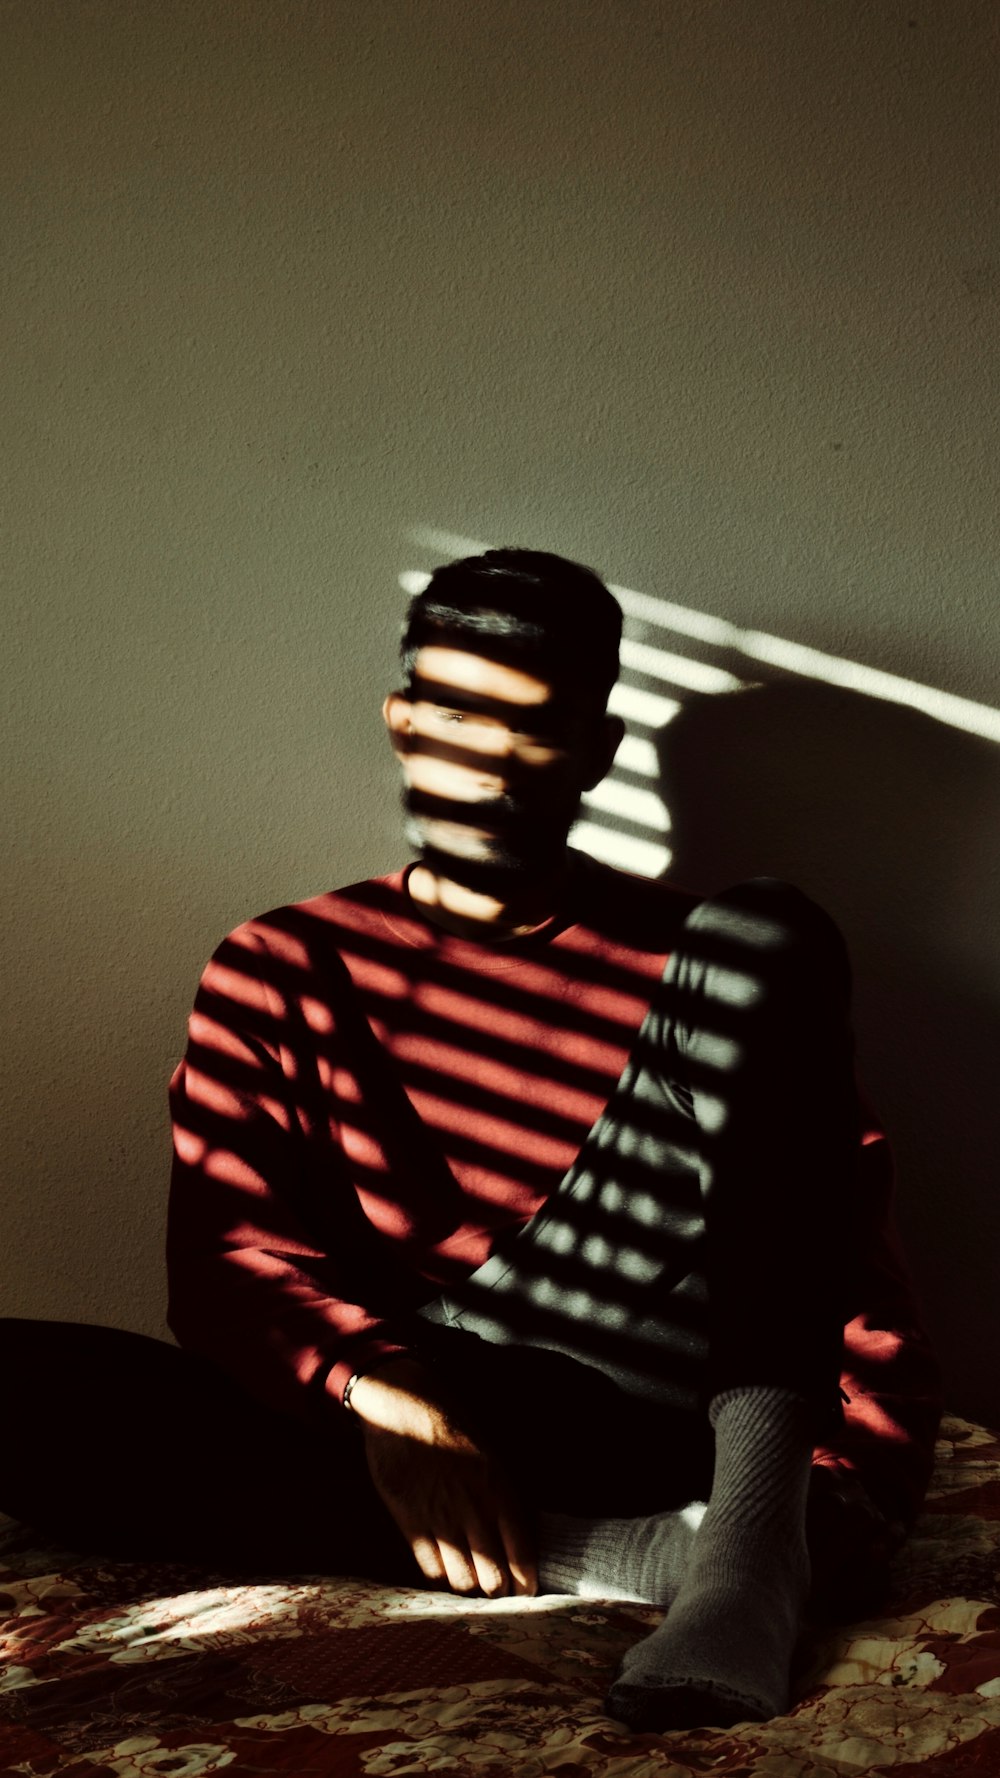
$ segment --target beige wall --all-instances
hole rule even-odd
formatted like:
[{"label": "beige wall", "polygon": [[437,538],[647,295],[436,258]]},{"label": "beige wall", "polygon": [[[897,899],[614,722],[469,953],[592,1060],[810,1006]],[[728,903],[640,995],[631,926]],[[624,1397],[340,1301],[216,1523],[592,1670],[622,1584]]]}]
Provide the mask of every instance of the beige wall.
[{"label": "beige wall", "polygon": [[[301,0],[6,0],[0,63],[4,237],[0,392],[7,448],[4,745],[11,767],[5,871],[3,1304],[8,1311],[162,1330],[161,1244],[167,1162],[164,1092],[201,962],[224,931],[246,913],[390,866],[399,859],[394,787],[376,710],[391,673],[404,569],[431,565],[413,526],[555,548],[593,562],[619,583],[994,707],[1000,704],[997,560],[1000,76],[993,0],[753,0]],[[904,1162],[904,1216],[957,1405],[997,1418],[995,1121],[998,981],[996,746],[926,719],[915,731],[867,709],[850,722],[843,795],[832,772],[843,716],[805,700],[806,756],[786,715],[768,766],[791,759],[798,837],[789,849],[769,775],[759,825],[744,818],[761,784],[715,784],[723,840],[742,816],[741,866],[793,869],[832,904],[860,948],[866,1072],[888,1105]],[[691,880],[730,862],[705,828],[707,791],[683,752],[677,804],[687,804]],[[810,758],[822,766],[822,825],[853,858],[815,847]]]}]

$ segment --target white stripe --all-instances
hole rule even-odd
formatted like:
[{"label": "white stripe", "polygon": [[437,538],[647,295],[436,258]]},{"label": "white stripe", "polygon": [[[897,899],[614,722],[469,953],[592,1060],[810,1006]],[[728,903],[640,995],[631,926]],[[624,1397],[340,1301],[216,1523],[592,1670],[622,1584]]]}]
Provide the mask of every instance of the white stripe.
[{"label": "white stripe", "polygon": [[623,666],[647,674],[668,684],[708,693],[723,693],[741,689],[742,682],[732,674],[707,663],[623,638],[620,656]]},{"label": "white stripe", "polygon": [[425,526],[419,526],[412,529],[409,534],[413,541],[421,547],[450,558],[456,559],[470,555],[481,555],[493,546],[485,542],[434,528]]},{"label": "white stripe", "polygon": [[[755,630],[744,630],[727,620],[612,583],[610,590],[619,600],[626,615],[716,647],[724,648],[799,676],[816,679],[886,701],[914,708],[945,724],[1000,742],[1000,710],[967,698]],[[689,689],[717,692],[734,690],[744,683],[722,670],[626,639],[621,656],[626,663]],[[479,540],[424,526],[412,528],[409,535],[417,545],[450,558],[483,553],[490,546]],[[405,592],[419,591],[429,577],[409,570],[399,578]],[[635,719],[649,726],[661,726],[673,714],[640,716],[636,707]],[[706,678],[682,677],[702,670]],[[656,657],[667,666],[662,674],[655,663]],[[628,717],[631,712],[618,708],[615,713]]]},{"label": "white stripe", "polygon": [[641,876],[658,877],[669,865],[671,854],[668,848],[630,835],[616,833],[610,829],[582,819],[574,825],[570,837],[571,844],[603,862]]},{"label": "white stripe", "polygon": [[611,713],[653,729],[660,729],[681,709],[680,701],[663,697],[619,681],[613,688],[609,700],[608,708]]},{"label": "white stripe", "polygon": [[620,587],[611,587],[628,615],[715,646],[724,647],[799,676],[816,679],[883,700],[915,708],[943,723],[1000,742],[1000,710],[902,677],[758,631],[744,630],[724,620]]},{"label": "white stripe", "polygon": [[670,822],[666,808],[660,797],[651,790],[626,783],[612,774],[583,796],[584,808],[601,809],[646,827],[653,833],[669,831]]},{"label": "white stripe", "polygon": [[658,759],[655,746],[650,739],[626,732],[615,756],[615,767],[632,772],[638,776],[642,776],[658,780],[660,775]]}]

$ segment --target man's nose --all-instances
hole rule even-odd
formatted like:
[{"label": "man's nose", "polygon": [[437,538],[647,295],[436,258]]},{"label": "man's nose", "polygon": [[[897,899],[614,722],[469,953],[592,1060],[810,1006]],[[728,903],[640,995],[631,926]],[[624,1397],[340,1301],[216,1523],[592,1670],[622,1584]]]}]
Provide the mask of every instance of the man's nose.
[{"label": "man's nose", "polygon": [[488,762],[484,761],[472,767],[478,789],[482,794],[492,796],[502,796],[509,793],[514,775],[510,767],[510,762],[492,759]]},{"label": "man's nose", "polygon": [[499,725],[477,736],[475,749],[469,751],[468,766],[475,774],[478,784],[498,794],[506,792],[517,773],[519,764],[516,739],[510,730]]},{"label": "man's nose", "polygon": [[[470,723],[459,728],[453,739],[449,738],[439,757],[443,784],[445,775],[450,777],[457,795],[467,794],[479,800],[516,794],[526,771],[519,734],[504,723]],[[432,742],[429,750],[433,759],[436,745]]]},{"label": "man's nose", "polygon": [[532,792],[532,786],[522,763],[513,753],[509,760],[501,763],[494,770],[484,770],[476,775],[476,797],[485,801],[495,800],[506,804],[509,808],[525,806]]}]

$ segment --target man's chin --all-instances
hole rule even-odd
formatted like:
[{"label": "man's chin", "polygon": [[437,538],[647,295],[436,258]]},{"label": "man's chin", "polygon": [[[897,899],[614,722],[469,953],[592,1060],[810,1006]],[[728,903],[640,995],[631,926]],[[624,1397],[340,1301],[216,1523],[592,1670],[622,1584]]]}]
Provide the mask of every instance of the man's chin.
[{"label": "man's chin", "polygon": [[512,899],[529,884],[550,873],[558,865],[566,845],[555,848],[551,845],[515,848],[492,836],[482,836],[462,828],[455,834],[439,831],[445,824],[433,823],[436,832],[429,831],[432,823],[408,822],[408,838],[423,863],[434,875],[457,883],[473,891],[502,901]]}]

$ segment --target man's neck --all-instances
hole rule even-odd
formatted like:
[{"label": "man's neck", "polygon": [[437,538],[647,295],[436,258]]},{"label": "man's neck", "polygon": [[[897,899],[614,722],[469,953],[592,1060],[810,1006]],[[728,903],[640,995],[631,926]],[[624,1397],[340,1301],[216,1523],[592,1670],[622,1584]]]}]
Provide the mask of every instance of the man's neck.
[{"label": "man's neck", "polygon": [[546,927],[563,911],[572,873],[569,851],[556,869],[518,886],[517,895],[506,900],[471,889],[433,871],[427,864],[418,861],[408,873],[405,887],[423,918],[449,932],[485,945],[500,945],[528,937]]}]

